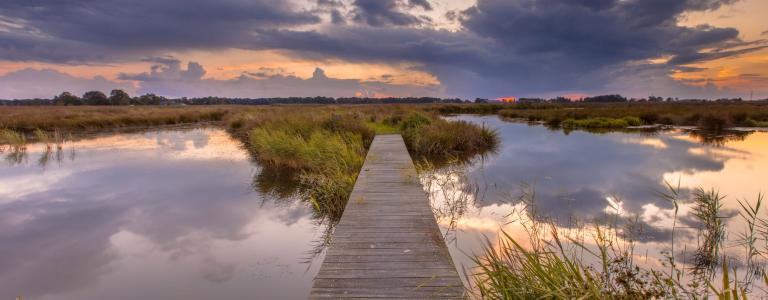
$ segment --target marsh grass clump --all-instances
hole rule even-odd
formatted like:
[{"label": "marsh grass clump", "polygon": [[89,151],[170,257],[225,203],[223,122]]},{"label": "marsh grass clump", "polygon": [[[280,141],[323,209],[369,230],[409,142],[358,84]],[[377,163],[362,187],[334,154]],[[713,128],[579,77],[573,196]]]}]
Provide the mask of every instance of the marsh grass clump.
[{"label": "marsh grass clump", "polygon": [[724,116],[719,116],[711,113],[705,115],[697,119],[698,124],[701,129],[713,131],[721,131],[731,126],[728,118]]},{"label": "marsh grass clump", "polygon": [[318,172],[330,169],[336,169],[344,171],[351,171],[362,165],[363,159],[363,137],[358,134],[333,132],[321,129],[316,129],[306,133],[299,133],[290,128],[260,128],[252,129],[249,136],[249,141],[253,151],[260,161],[272,166],[297,170],[306,170]]},{"label": "marsh grass clump", "polygon": [[466,160],[479,154],[483,154],[495,151],[500,142],[497,132],[490,128],[473,124],[463,121],[448,121],[438,118],[429,118],[421,114],[412,114],[401,121],[400,128],[409,151],[417,158],[431,158],[437,161],[448,161],[454,158]]},{"label": "marsh grass clump", "polygon": [[18,151],[26,148],[27,140],[24,134],[8,129],[0,129],[0,144],[7,144],[12,149]]},{"label": "marsh grass clump", "polygon": [[[292,174],[290,182],[296,182],[297,191],[312,204],[320,216],[336,221],[342,213],[364,160],[368,149],[376,134],[387,133],[401,133],[411,154],[416,157],[433,156],[445,158],[452,157],[470,157],[495,148],[499,142],[496,132],[488,128],[464,122],[447,121],[434,114],[421,109],[394,106],[368,107],[352,110],[324,106],[312,111],[308,110],[296,111],[288,107],[273,108],[231,116],[226,120],[233,135],[240,137],[254,158],[266,168],[284,170],[267,172],[271,174]],[[255,181],[254,186],[261,188],[272,186],[269,182],[262,184]]]},{"label": "marsh grass clump", "polygon": [[610,118],[602,117],[583,119],[576,119],[570,118],[565,120],[560,123],[560,126],[567,129],[575,129],[579,128],[592,129],[615,128],[626,128],[632,126],[638,126],[642,125],[641,118],[629,116],[628,117],[616,118]]},{"label": "marsh grass clump", "polygon": [[301,192],[322,218],[327,218],[334,222],[340,218],[352,189],[357,175],[363,163],[366,149],[373,137],[373,133],[366,125],[356,124],[337,116],[331,116],[326,119],[296,119],[292,118],[267,122],[248,131],[247,145],[254,157],[267,168],[281,170],[275,172],[292,174],[292,181],[297,182]]}]

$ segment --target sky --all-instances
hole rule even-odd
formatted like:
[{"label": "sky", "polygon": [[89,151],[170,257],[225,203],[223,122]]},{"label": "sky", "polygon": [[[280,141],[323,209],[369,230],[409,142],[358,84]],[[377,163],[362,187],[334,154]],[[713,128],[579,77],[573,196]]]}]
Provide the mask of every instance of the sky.
[{"label": "sky", "polygon": [[66,90],[78,94],[91,90],[123,89],[133,95],[151,93],[171,97],[278,97],[299,96],[360,97],[421,96],[470,99],[479,98],[581,96],[616,93],[638,98],[652,96],[711,99],[729,97],[768,99],[768,1],[758,0],[156,0],[0,0],[0,99],[49,98]]}]

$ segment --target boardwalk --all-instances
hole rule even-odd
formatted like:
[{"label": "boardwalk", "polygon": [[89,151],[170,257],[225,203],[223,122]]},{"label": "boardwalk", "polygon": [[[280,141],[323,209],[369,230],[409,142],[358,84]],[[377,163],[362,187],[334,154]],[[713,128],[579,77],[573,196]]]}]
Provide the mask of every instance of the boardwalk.
[{"label": "boardwalk", "polygon": [[426,196],[418,180],[415,169],[400,135],[379,135],[374,140],[341,220],[336,228],[333,239],[310,294],[310,299],[337,298],[404,298],[421,299],[428,298],[451,299],[463,298],[464,288],[443,240]]}]

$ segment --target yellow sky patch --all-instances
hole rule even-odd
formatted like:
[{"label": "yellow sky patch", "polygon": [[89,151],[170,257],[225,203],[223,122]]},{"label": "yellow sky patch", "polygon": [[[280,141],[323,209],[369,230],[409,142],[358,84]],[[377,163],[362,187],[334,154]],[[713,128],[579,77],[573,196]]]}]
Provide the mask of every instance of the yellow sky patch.
[{"label": "yellow sky patch", "polygon": [[[745,93],[753,91],[757,94],[762,95],[768,94],[768,49],[758,51],[738,56],[690,65],[692,67],[702,68],[706,70],[691,72],[677,72],[672,74],[672,78],[683,81],[687,84],[700,86],[711,83],[720,88],[728,88]],[[690,13],[683,16],[680,23],[685,26],[695,26],[705,24],[718,27],[732,27],[739,30],[741,40],[750,41],[768,39],[768,35],[764,34],[768,29],[768,18],[764,17],[768,9],[768,1],[762,0],[742,0],[733,5],[725,6],[715,11]]]}]

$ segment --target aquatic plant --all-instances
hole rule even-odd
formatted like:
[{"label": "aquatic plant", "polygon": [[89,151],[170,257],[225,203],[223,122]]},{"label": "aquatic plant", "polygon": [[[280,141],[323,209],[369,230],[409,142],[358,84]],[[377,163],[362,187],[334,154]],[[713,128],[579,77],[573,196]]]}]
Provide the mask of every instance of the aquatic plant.
[{"label": "aquatic plant", "polygon": [[701,241],[700,245],[694,254],[694,260],[693,264],[695,273],[705,276],[711,275],[718,263],[722,250],[722,245],[725,240],[725,218],[720,212],[722,208],[724,196],[721,196],[717,191],[713,190],[706,191],[698,187],[693,194],[694,204],[692,214],[700,223]]},{"label": "aquatic plant", "polygon": [[500,143],[498,133],[493,129],[484,126],[480,126],[463,121],[448,121],[440,119],[435,119],[427,123],[423,121],[415,121],[406,119],[401,127],[404,140],[409,150],[417,159],[425,158],[444,163],[456,158],[463,161],[480,154],[494,152]]},{"label": "aquatic plant", "polygon": [[626,128],[632,126],[638,126],[642,124],[642,121],[637,117],[627,116],[629,117],[615,118],[610,118],[602,117],[583,119],[576,119],[570,118],[563,121],[559,124],[561,127],[569,129],[580,128],[592,129],[609,128]]},{"label": "aquatic plant", "polygon": [[22,150],[26,148],[27,140],[25,136],[21,133],[8,129],[0,129],[0,144],[8,144],[12,151],[18,151]]}]

